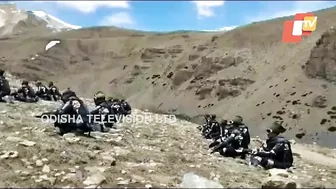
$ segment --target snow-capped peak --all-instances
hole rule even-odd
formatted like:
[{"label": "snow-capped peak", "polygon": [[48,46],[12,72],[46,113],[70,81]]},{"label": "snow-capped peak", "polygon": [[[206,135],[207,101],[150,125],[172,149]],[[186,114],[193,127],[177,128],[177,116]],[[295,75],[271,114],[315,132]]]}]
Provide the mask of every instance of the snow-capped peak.
[{"label": "snow-capped peak", "polygon": [[211,32],[224,32],[232,30],[236,28],[238,26],[227,26],[229,27],[225,27],[214,30],[204,30],[202,31]]},{"label": "snow-capped peak", "polygon": [[37,17],[47,22],[47,27],[53,29],[54,29],[57,31],[65,30],[80,29],[81,27],[82,26],[78,26],[72,25],[61,20],[57,18],[56,17],[46,13],[43,11],[28,11],[28,12],[33,14]]}]

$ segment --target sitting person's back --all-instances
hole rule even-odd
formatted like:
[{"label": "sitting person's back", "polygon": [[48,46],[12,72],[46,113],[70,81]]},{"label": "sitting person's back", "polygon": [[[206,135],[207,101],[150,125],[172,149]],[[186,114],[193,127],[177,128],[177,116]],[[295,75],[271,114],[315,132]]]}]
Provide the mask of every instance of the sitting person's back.
[{"label": "sitting person's back", "polygon": [[46,86],[43,85],[42,82],[38,81],[36,84],[37,89],[36,94],[38,97],[44,100],[51,100],[51,96],[49,95],[48,90],[46,87]]},{"label": "sitting person's back", "polygon": [[5,78],[4,73],[6,73],[2,70],[0,70],[0,102],[5,102],[3,98],[4,97],[8,95],[10,95],[11,92],[9,83],[7,79]]},{"label": "sitting person's back", "polygon": [[48,89],[49,87],[48,92],[48,94],[51,96],[52,100],[56,101],[60,100],[61,96],[62,96],[58,89],[54,84],[52,81],[50,83],[49,81]]}]

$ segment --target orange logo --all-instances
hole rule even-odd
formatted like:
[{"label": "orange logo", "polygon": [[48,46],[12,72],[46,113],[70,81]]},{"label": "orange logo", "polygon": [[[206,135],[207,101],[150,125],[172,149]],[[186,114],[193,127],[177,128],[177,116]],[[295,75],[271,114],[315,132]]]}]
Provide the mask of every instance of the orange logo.
[{"label": "orange logo", "polygon": [[310,36],[312,32],[316,30],[317,21],[317,17],[312,13],[298,13],[297,15],[296,13],[294,20],[289,20],[285,21],[284,25],[282,38],[282,42],[287,43],[297,43],[301,41],[303,35],[304,36]]}]

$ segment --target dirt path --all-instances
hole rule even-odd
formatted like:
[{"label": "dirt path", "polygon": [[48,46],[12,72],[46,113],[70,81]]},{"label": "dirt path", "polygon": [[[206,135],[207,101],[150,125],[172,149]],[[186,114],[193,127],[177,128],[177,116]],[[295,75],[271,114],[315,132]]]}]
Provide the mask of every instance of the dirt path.
[{"label": "dirt path", "polygon": [[293,148],[293,152],[294,152],[300,155],[301,158],[314,164],[324,165],[336,169],[336,158],[332,158],[316,152],[311,151],[308,147],[306,147],[298,145],[295,145],[291,148]]}]

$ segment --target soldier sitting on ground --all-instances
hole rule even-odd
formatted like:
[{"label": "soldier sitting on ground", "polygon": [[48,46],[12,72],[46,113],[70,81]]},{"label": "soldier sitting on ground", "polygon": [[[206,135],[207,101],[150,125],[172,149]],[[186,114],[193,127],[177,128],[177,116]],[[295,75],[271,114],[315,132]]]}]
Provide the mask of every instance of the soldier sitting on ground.
[{"label": "soldier sitting on ground", "polygon": [[11,91],[8,80],[6,79],[4,75],[5,73],[5,71],[4,70],[0,70],[0,102],[4,102],[6,101],[2,98],[8,95],[10,95]]},{"label": "soldier sitting on ground", "polygon": [[37,89],[36,94],[40,99],[49,101],[51,100],[51,96],[49,96],[47,87],[43,85],[41,81],[37,81],[36,84]]},{"label": "soldier sitting on ground", "polygon": [[28,81],[23,81],[22,83],[22,87],[18,89],[18,91],[11,94],[14,98],[14,99],[18,101],[31,103],[38,102],[39,98],[37,97],[36,93],[32,87],[30,86]]},{"label": "soldier sitting on ground", "polygon": [[265,144],[260,149],[254,150],[251,153],[251,162],[256,162],[255,164],[259,165],[267,169],[275,168],[284,169],[291,167],[293,163],[293,156],[291,148],[290,142],[282,136],[278,136],[282,133],[286,131],[286,130],[280,123],[276,122],[275,122],[266,130],[267,132],[268,139],[267,139]]}]

